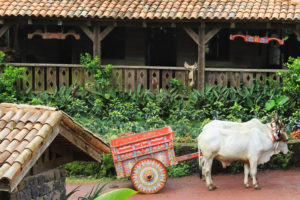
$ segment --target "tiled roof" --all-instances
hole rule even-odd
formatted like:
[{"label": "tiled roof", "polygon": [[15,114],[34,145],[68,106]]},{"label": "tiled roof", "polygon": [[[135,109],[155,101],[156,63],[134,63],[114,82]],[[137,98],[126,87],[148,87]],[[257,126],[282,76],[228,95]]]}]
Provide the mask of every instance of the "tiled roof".
[{"label": "tiled roof", "polygon": [[300,4],[295,3],[300,0],[0,0],[0,16],[10,16],[51,17],[74,18],[81,18],[120,19],[118,20],[127,19],[169,19],[174,20],[195,19],[214,20],[212,19],[222,20],[255,20],[259,19],[264,20],[300,20]]},{"label": "tiled roof", "polygon": [[92,146],[97,147],[103,152],[109,152],[108,145],[103,142],[96,134],[90,132],[74,122],[71,118],[61,111],[57,110],[54,108],[43,106],[32,106],[1,103],[0,106],[0,182],[10,184],[19,175],[30,160],[35,156],[37,152],[51,137],[55,136],[55,131],[58,126],[66,126],[71,129],[75,130],[75,132],[89,137],[89,144]]}]

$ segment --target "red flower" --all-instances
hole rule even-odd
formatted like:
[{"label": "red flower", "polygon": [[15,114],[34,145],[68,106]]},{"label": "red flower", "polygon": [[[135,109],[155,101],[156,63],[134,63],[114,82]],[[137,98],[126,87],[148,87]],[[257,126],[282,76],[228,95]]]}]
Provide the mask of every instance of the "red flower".
[{"label": "red flower", "polygon": [[186,139],[191,137],[191,135],[190,134],[186,134],[184,137],[185,139],[186,137]]},{"label": "red flower", "polygon": [[295,138],[300,135],[300,129],[296,130],[298,131],[293,131],[292,134],[293,134],[292,138]]}]

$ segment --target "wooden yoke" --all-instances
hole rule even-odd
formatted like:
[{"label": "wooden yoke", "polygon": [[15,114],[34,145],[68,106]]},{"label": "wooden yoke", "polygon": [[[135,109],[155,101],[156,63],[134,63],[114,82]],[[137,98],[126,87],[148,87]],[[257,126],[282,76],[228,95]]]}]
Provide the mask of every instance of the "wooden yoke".
[{"label": "wooden yoke", "polygon": [[92,31],[85,25],[81,25],[80,27],[85,34],[92,40],[93,44],[93,57],[98,56],[100,60],[100,64],[101,62],[101,41],[113,30],[115,26],[114,25],[110,25],[108,26],[101,32],[100,26],[99,25],[95,25],[93,28],[93,31]]},{"label": "wooden yoke", "polygon": [[205,35],[205,24],[203,21],[198,28],[198,35],[197,32],[196,34],[194,30],[187,26],[183,27],[183,28],[185,31],[192,39],[198,46],[198,61],[197,86],[198,90],[202,91],[204,90],[205,76],[205,44],[209,42],[211,38],[212,38],[222,29],[218,27],[216,28],[214,28],[207,33]]}]

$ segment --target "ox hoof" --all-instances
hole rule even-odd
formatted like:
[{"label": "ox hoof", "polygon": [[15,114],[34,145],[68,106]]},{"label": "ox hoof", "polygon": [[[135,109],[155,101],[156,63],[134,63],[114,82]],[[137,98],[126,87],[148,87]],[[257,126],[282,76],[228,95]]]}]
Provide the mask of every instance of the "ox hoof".
[{"label": "ox hoof", "polygon": [[249,184],[243,184],[246,186],[244,187],[248,189],[249,188],[250,188]]},{"label": "ox hoof", "polygon": [[254,187],[256,190],[260,190],[261,189],[259,185],[256,184]]},{"label": "ox hoof", "polygon": [[213,190],[217,189],[217,187],[213,185],[209,185],[211,186],[208,186],[209,191],[215,191]]}]

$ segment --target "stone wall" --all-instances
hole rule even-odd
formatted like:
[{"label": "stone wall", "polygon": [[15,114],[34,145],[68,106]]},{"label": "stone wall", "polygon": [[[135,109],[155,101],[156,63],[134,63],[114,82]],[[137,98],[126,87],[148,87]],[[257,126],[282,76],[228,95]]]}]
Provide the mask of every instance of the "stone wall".
[{"label": "stone wall", "polygon": [[65,182],[65,173],[64,169],[53,169],[33,176],[29,176],[23,179],[23,180],[18,186],[15,192],[10,195],[10,200],[64,200],[66,195]]}]

